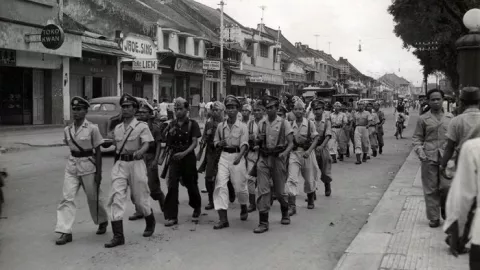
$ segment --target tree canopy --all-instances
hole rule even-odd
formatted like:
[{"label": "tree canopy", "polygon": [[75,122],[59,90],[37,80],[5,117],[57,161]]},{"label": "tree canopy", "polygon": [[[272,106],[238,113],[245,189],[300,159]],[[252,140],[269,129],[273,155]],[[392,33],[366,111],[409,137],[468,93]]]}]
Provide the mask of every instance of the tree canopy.
[{"label": "tree canopy", "polygon": [[[457,53],[455,45],[456,40],[469,32],[463,23],[463,15],[469,10],[480,6],[480,0],[394,0],[387,10],[393,17],[395,24],[394,33],[403,40],[404,47],[408,49],[414,48],[413,54],[419,59],[423,68],[424,75],[429,75],[436,71],[442,71],[451,81],[454,89],[458,89],[459,83],[459,76],[457,70]],[[428,43],[435,42],[437,43],[436,49],[428,51],[418,49],[418,43]]]}]

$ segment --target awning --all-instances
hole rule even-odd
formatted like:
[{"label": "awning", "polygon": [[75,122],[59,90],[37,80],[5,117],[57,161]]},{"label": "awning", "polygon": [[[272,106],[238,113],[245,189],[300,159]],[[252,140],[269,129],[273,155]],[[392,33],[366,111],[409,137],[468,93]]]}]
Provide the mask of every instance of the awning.
[{"label": "awning", "polygon": [[231,72],[235,74],[248,76],[249,74],[250,76],[250,73],[242,70],[231,69]]},{"label": "awning", "polygon": [[82,42],[82,50],[99,54],[108,55],[133,59],[136,57],[126,53],[119,49],[106,46],[105,46],[90,44]]},{"label": "awning", "polygon": [[237,43],[235,43],[225,46],[225,49],[231,50],[235,50],[241,52],[245,52],[245,53],[249,51],[246,50],[241,46]]}]

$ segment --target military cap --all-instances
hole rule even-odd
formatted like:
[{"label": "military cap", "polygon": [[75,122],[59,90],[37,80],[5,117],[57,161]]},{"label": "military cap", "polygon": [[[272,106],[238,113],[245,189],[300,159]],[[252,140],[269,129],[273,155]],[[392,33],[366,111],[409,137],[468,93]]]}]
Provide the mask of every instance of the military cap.
[{"label": "military cap", "polygon": [[312,109],[316,109],[320,107],[324,108],[325,104],[326,103],[322,100],[318,99],[314,99],[311,103],[311,107]]},{"label": "military cap", "polygon": [[267,95],[263,97],[264,106],[267,108],[273,106],[277,106],[281,103],[280,102],[279,98],[269,95]]},{"label": "military cap", "polygon": [[139,107],[139,103],[137,99],[131,95],[126,93],[121,96],[120,103],[121,106],[126,105],[133,105],[135,107]]},{"label": "military cap", "polygon": [[182,97],[177,97],[174,102],[174,108],[187,108],[186,104],[188,104],[188,102]]},{"label": "military cap", "polygon": [[71,99],[71,106],[72,108],[76,107],[89,108],[90,106],[89,102],[85,99],[81,97],[77,96],[76,96]]},{"label": "military cap", "polygon": [[145,110],[151,113],[155,110],[154,109],[148,102],[141,102],[139,108],[139,110]]},{"label": "military cap", "polygon": [[334,106],[342,106],[342,104],[338,101],[334,103]]},{"label": "military cap", "polygon": [[259,100],[258,101],[254,103],[254,108],[258,108],[262,110],[265,110],[265,107],[263,101]]},{"label": "military cap", "polygon": [[225,99],[224,104],[225,102],[225,106],[231,105],[235,105],[238,109],[241,105],[241,104],[239,100],[234,96],[232,95],[228,95]]},{"label": "military cap", "polygon": [[463,100],[472,100],[472,101],[476,100],[476,101],[480,100],[480,88],[476,87],[463,87],[460,94],[460,99]]},{"label": "military cap", "polygon": [[291,93],[287,92],[285,92],[284,95],[287,99],[292,99],[294,97]]},{"label": "military cap", "polygon": [[246,110],[251,112],[252,110],[252,106],[249,104],[245,104],[242,106],[242,110]]},{"label": "military cap", "polygon": [[212,108],[214,108],[218,110],[223,111],[225,110],[225,107],[223,103],[219,101],[215,101],[212,105]]}]

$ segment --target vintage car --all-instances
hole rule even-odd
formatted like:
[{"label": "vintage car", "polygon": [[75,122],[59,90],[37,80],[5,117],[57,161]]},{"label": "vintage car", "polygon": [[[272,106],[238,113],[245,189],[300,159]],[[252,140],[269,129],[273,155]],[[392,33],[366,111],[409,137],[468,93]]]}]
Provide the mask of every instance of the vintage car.
[{"label": "vintage car", "polygon": [[[98,125],[101,134],[104,139],[104,143],[102,147],[102,152],[110,152],[115,150],[115,146],[112,139],[107,136],[115,127],[118,124],[122,121],[121,116],[120,96],[108,96],[104,97],[94,98],[90,100],[90,106],[89,111],[86,118],[93,123]],[[142,98],[136,97],[140,102],[144,104],[149,104],[146,100]]]},{"label": "vintage car", "polygon": [[349,103],[351,102],[352,104],[357,101],[359,100],[359,95],[355,94],[337,94],[332,96],[332,103],[339,102],[343,104],[345,103]]}]

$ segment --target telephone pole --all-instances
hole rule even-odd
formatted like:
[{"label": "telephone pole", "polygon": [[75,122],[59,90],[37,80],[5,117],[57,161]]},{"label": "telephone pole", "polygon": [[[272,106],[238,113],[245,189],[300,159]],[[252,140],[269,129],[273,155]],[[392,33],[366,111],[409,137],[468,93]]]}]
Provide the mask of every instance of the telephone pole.
[{"label": "telephone pole", "polygon": [[316,50],[318,50],[318,37],[321,36],[317,34],[315,35],[314,35],[316,39]]},{"label": "telephone pole", "polygon": [[259,7],[263,10],[262,11],[261,24],[264,24],[264,12],[267,7],[263,5]]},{"label": "telephone pole", "polygon": [[224,6],[225,4],[223,0],[222,0],[219,5],[221,6],[220,26],[220,90],[219,92],[220,96],[218,99],[220,102],[220,97],[226,97],[226,93],[224,93],[223,80],[224,67],[223,62],[223,48],[224,44],[223,40],[224,34]]}]

